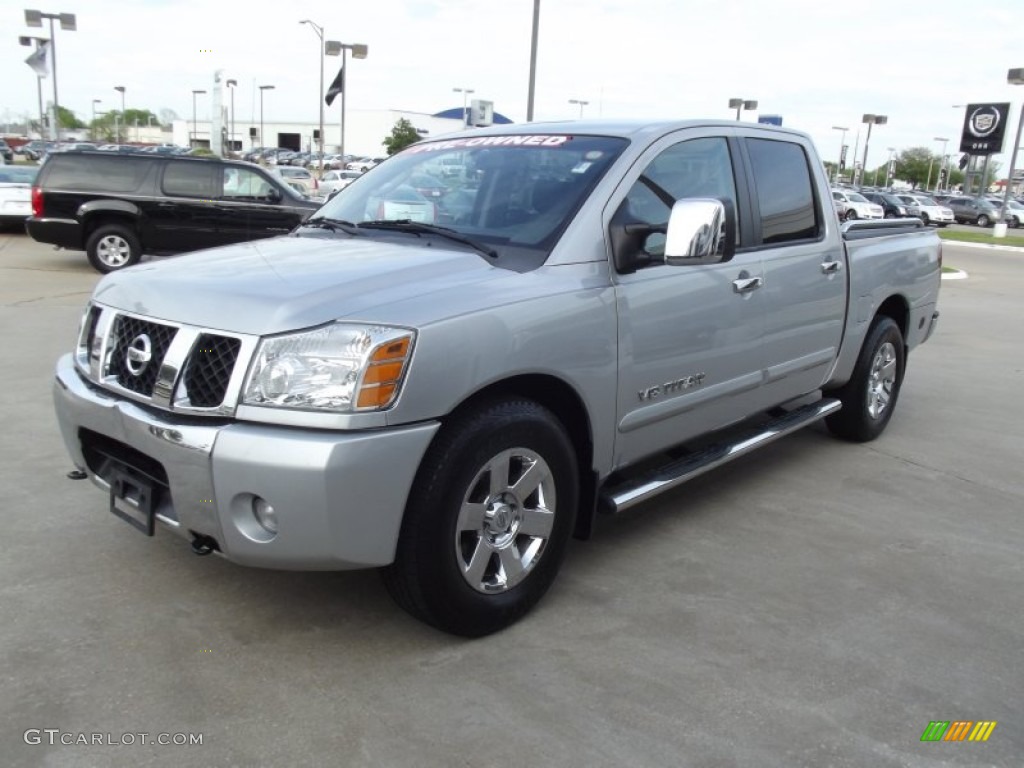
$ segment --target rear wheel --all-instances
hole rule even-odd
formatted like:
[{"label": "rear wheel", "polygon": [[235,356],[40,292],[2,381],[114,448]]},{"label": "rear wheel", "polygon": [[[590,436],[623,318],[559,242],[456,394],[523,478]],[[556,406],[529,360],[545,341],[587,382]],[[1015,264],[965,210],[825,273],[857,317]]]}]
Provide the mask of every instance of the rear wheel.
[{"label": "rear wheel", "polygon": [[1010,223],[1011,228],[1018,228],[1021,221],[1019,217],[1015,216],[1011,218]]},{"label": "rear wheel", "polygon": [[927,226],[930,224],[930,220],[929,216],[925,213],[921,213],[920,217],[924,225]]},{"label": "rear wheel", "polygon": [[132,230],[120,224],[109,224],[98,227],[89,237],[86,244],[86,249],[89,262],[98,271],[104,274],[119,270],[138,263],[142,254],[138,238]]},{"label": "rear wheel", "polygon": [[989,226],[990,222],[988,215],[984,214],[980,214],[977,219],[977,225],[983,227]]},{"label": "rear wheel", "polygon": [[903,336],[895,321],[885,316],[879,316],[874,321],[867,335],[853,373],[846,385],[830,394],[839,398],[843,406],[839,412],[827,417],[826,424],[833,435],[855,442],[865,442],[875,439],[884,431],[891,417],[897,401],[905,369],[905,350]]},{"label": "rear wheel", "polygon": [[563,426],[551,412],[532,400],[504,399],[488,402],[454,417],[442,429],[420,467],[406,509],[394,563],[383,572],[385,584],[397,603],[416,617],[444,631],[468,637],[482,636],[509,626],[531,609],[550,587],[558,571],[573,526],[578,498],[576,456]]}]

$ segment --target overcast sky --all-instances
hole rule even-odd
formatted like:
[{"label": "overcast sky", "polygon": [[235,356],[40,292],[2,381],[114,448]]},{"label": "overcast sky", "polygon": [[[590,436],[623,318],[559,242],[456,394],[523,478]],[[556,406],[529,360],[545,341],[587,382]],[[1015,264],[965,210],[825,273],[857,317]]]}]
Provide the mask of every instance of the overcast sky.
[{"label": "overcast sky", "polygon": [[[1024,66],[1024,0],[854,0],[541,0],[535,120],[576,118],[580,111],[568,99],[586,99],[585,116],[656,118],[732,117],[728,98],[758,99],[760,110],[743,115],[781,114],[785,125],[810,133],[826,160],[839,156],[840,133],[831,126],[848,126],[847,143],[853,146],[863,113],[887,114],[889,124],[873,128],[869,167],[884,161],[886,147],[942,147],[933,137],[950,137],[948,152],[956,151],[964,110],[952,108],[969,102],[1006,101],[1014,104],[1005,147],[1011,144],[1024,87],[1006,84],[1007,69]],[[318,118],[318,42],[312,29],[298,22],[307,17],[324,26],[327,39],[369,45],[369,58],[349,63],[348,110],[390,108],[431,113],[463,104],[453,87],[470,88],[516,122],[525,121],[533,0],[371,0],[218,2],[209,0],[60,0],[56,6],[10,1],[0,11],[0,119],[37,113],[36,78],[24,61],[30,50],[18,45],[18,34],[48,35],[48,31],[24,27],[23,8],[77,14],[77,32],[57,31],[59,101],[88,122],[93,99],[102,99],[101,109],[121,106],[113,86],[126,86],[126,107],[175,110],[182,119],[192,117],[192,89],[211,90],[214,69],[240,81],[235,103],[237,124],[258,118],[257,84],[275,84],[263,103],[266,120],[315,122]],[[326,58],[326,82],[336,75],[339,58]],[[199,96],[199,119],[208,115],[209,97]],[[337,120],[337,101],[326,119]]]}]

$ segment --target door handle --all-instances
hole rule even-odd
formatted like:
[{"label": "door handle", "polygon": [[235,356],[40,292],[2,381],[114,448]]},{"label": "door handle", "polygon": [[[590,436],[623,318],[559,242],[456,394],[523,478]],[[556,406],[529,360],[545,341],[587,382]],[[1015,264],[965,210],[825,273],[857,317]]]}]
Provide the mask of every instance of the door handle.
[{"label": "door handle", "polygon": [[835,261],[826,261],[821,264],[821,271],[825,274],[829,274],[838,273],[842,268],[842,262],[837,260]]},{"label": "door handle", "polygon": [[760,287],[763,283],[762,277],[747,277],[745,278],[739,278],[733,281],[732,281],[734,292],[740,294],[748,293]]}]

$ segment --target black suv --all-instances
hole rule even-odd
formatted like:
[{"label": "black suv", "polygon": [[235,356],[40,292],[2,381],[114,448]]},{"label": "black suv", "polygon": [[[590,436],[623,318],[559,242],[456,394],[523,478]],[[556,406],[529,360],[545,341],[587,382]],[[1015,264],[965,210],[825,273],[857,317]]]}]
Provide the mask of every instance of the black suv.
[{"label": "black suv", "polygon": [[906,203],[894,195],[883,192],[866,192],[862,190],[861,194],[870,201],[877,204],[883,208],[885,218],[911,218],[914,216],[908,211]]},{"label": "black suv", "polygon": [[143,254],[177,253],[289,233],[321,205],[304,197],[253,164],[206,158],[86,151],[51,154],[42,167],[32,191],[32,216],[25,224],[32,239],[70,249],[85,250],[92,266],[103,274],[136,264]]}]

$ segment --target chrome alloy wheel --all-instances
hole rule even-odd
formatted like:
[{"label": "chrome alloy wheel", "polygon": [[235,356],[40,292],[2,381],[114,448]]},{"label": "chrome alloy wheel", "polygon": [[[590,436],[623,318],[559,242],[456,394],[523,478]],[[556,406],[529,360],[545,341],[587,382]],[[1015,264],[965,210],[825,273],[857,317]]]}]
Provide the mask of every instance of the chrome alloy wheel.
[{"label": "chrome alloy wheel", "polygon": [[100,239],[96,247],[96,254],[99,261],[112,268],[120,268],[129,262],[131,254],[130,244],[121,236],[114,234],[108,234]]},{"label": "chrome alloy wheel", "polygon": [[868,383],[868,393],[867,410],[872,419],[878,419],[888,407],[896,384],[897,368],[897,360],[895,346],[890,342],[886,342],[877,351],[872,363]]},{"label": "chrome alloy wheel", "polygon": [[504,592],[519,584],[540,561],[552,532],[556,509],[555,480],[551,469],[540,455],[526,448],[511,448],[493,457],[478,471],[462,501],[455,532],[455,552],[462,576],[474,590],[487,594]]}]

